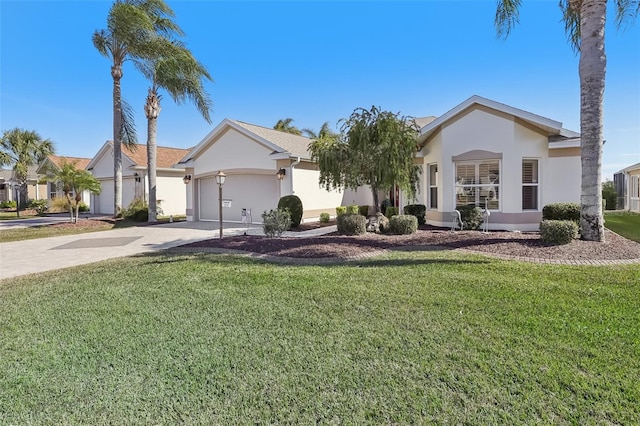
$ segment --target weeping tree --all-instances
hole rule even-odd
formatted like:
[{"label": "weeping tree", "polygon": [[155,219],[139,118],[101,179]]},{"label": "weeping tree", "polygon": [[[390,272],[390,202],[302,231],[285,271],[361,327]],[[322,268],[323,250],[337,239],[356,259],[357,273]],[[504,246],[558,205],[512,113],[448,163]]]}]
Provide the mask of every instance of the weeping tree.
[{"label": "weeping tree", "polygon": [[187,100],[193,102],[198,110],[207,122],[211,123],[210,113],[211,101],[203,85],[203,80],[212,80],[205,67],[195,59],[190,50],[180,43],[163,37],[157,37],[151,45],[149,51],[142,60],[136,61],[136,66],[151,83],[148,92],[144,109],[147,120],[147,160],[149,189],[148,222],[157,222],[157,189],[156,185],[157,145],[157,122],[161,109],[161,100],[160,89],[165,90],[178,105]]},{"label": "weeping tree", "polygon": [[157,36],[172,37],[176,34],[182,35],[179,28],[171,19],[173,12],[163,0],[116,0],[110,9],[107,19],[107,28],[95,31],[92,38],[93,43],[98,52],[111,61],[111,74],[113,81],[113,132],[114,166],[114,214],[118,215],[122,207],[122,143],[134,149],[136,142],[136,138],[132,110],[123,100],[121,92],[121,79],[123,75],[123,66],[126,60],[138,58],[148,52],[149,42]]},{"label": "weeping tree", "polygon": [[26,205],[28,194],[27,188],[28,172],[29,167],[36,165],[43,161],[47,156],[53,154],[55,149],[52,141],[44,139],[35,131],[30,131],[18,128],[3,132],[0,142],[0,166],[11,166],[13,171],[13,180],[17,185],[21,200],[17,203],[16,214],[19,218],[20,205]]},{"label": "weeping tree", "polygon": [[272,127],[276,130],[296,135],[302,135],[302,131],[292,124],[294,120],[291,118],[284,118],[286,119],[281,119]]},{"label": "weeping tree", "polygon": [[382,110],[378,107],[373,106],[370,110],[359,108],[354,111],[349,118],[341,120],[341,134],[337,137],[319,137],[310,144],[312,159],[317,162],[320,170],[320,182],[327,190],[347,188],[356,190],[363,185],[370,185],[376,212],[379,212],[379,203],[378,192],[397,185],[412,196],[416,194],[420,169],[414,162],[416,151],[416,142],[419,130],[413,119]]},{"label": "weeping tree", "polygon": [[[581,212],[580,223],[581,237],[586,240],[603,242],[605,238],[601,190],[602,186],[601,175],[603,136],[605,75],[606,71],[605,30],[607,0],[560,0],[560,7],[562,11],[567,36],[573,48],[579,55],[581,155]],[[499,0],[495,18],[495,23],[499,36],[507,36],[518,21],[521,0]],[[640,0],[612,0],[616,11],[616,22],[619,28],[623,22],[636,19],[640,9]]]}]

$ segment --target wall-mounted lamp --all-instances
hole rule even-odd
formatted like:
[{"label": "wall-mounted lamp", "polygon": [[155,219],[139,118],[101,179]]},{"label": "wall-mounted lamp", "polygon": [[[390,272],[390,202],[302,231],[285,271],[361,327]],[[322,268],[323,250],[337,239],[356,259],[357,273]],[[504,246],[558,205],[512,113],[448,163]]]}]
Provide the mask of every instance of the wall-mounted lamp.
[{"label": "wall-mounted lamp", "polygon": [[189,184],[191,182],[192,178],[193,177],[189,174],[186,174],[183,179],[184,184]]},{"label": "wall-mounted lamp", "polygon": [[141,179],[140,175],[136,172],[135,174],[134,172],[134,177],[136,182],[140,182],[141,180]]},{"label": "wall-mounted lamp", "polygon": [[278,180],[283,180],[286,174],[286,170],[284,168],[280,168],[282,169],[279,169],[276,175]]}]

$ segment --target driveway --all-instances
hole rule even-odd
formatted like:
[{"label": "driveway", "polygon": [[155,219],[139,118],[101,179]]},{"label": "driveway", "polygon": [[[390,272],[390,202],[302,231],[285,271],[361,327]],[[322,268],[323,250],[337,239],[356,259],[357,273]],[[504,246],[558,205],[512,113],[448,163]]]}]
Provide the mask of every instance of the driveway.
[{"label": "driveway", "polygon": [[59,223],[65,222],[69,222],[70,218],[68,214],[61,215],[42,217],[33,217],[21,219],[0,220],[0,231],[7,229],[15,229]]}]

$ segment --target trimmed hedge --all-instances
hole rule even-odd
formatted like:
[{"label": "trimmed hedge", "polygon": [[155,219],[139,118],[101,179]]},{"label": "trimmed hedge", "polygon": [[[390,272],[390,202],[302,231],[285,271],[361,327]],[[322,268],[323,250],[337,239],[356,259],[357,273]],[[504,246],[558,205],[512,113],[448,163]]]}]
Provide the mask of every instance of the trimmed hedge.
[{"label": "trimmed hedge", "polygon": [[396,215],[398,215],[399,212],[397,207],[392,206],[388,206],[386,209],[385,216],[388,218],[390,218]]},{"label": "trimmed hedge", "polygon": [[543,220],[540,224],[540,235],[542,240],[546,243],[550,244],[563,245],[569,243],[578,236],[578,226],[574,221],[568,220]]},{"label": "trimmed hedge", "polygon": [[350,205],[346,207],[346,213],[354,215],[359,214],[359,206],[354,204],[355,205]]},{"label": "trimmed hedge", "polygon": [[543,220],[559,220],[561,221],[566,220],[573,221],[579,224],[580,220],[580,210],[581,212],[580,204],[576,203],[552,203],[544,206],[542,212]]},{"label": "trimmed hedge", "polygon": [[422,204],[411,204],[404,207],[403,211],[405,215],[412,215],[416,217],[418,221],[418,225],[424,225],[426,222],[426,206]]},{"label": "trimmed hedge", "polygon": [[339,206],[337,207],[336,208],[336,216],[340,216],[347,213],[347,207],[345,206]]},{"label": "trimmed hedge", "polygon": [[369,214],[369,206],[367,205],[359,205],[359,214],[366,216],[370,215]]},{"label": "trimmed hedge", "polygon": [[411,234],[416,232],[418,227],[418,221],[416,217],[412,215],[396,215],[390,218],[389,223],[390,232],[396,234],[403,234],[401,235]]},{"label": "trimmed hedge", "polygon": [[288,195],[281,197],[278,203],[278,209],[287,209],[290,214],[291,226],[296,227],[300,225],[302,219],[303,213],[303,205],[299,197],[295,195]]},{"label": "trimmed hedge", "polygon": [[465,229],[473,230],[477,230],[483,222],[482,209],[479,207],[471,205],[463,206],[457,208],[458,211],[460,211],[461,218],[464,224]]},{"label": "trimmed hedge", "polygon": [[320,214],[320,221],[321,223],[325,223],[329,222],[330,218],[330,214],[325,212],[321,213]]},{"label": "trimmed hedge", "polygon": [[358,235],[366,233],[366,223],[367,221],[365,216],[358,214],[344,214],[337,217],[337,229],[340,234],[347,235]]}]

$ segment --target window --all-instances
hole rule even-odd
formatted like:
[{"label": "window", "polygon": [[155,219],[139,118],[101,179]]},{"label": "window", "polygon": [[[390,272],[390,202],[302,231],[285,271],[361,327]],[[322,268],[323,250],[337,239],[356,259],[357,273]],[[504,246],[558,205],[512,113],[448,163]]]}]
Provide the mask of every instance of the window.
[{"label": "window", "polygon": [[50,187],[50,191],[49,189],[50,194],[49,198],[52,199],[56,198],[57,192],[57,185],[53,182],[51,182],[49,183]]},{"label": "window", "polygon": [[456,179],[455,184],[456,204],[456,208],[468,205],[472,205],[497,211],[500,207],[499,201],[500,187],[500,160],[486,160],[488,161],[456,163]]},{"label": "window", "polygon": [[522,210],[538,210],[538,190],[539,186],[538,171],[538,159],[523,159],[522,166]]},{"label": "window", "polygon": [[438,181],[438,169],[437,164],[430,164],[428,167],[429,173],[428,177],[429,181],[428,180],[429,196],[429,205],[428,203],[430,209],[438,209],[438,200],[437,202],[438,194],[438,187],[437,189]]},{"label": "window", "polygon": [[640,176],[636,175],[632,175],[634,176],[630,176],[630,197],[633,198],[640,198]]}]

